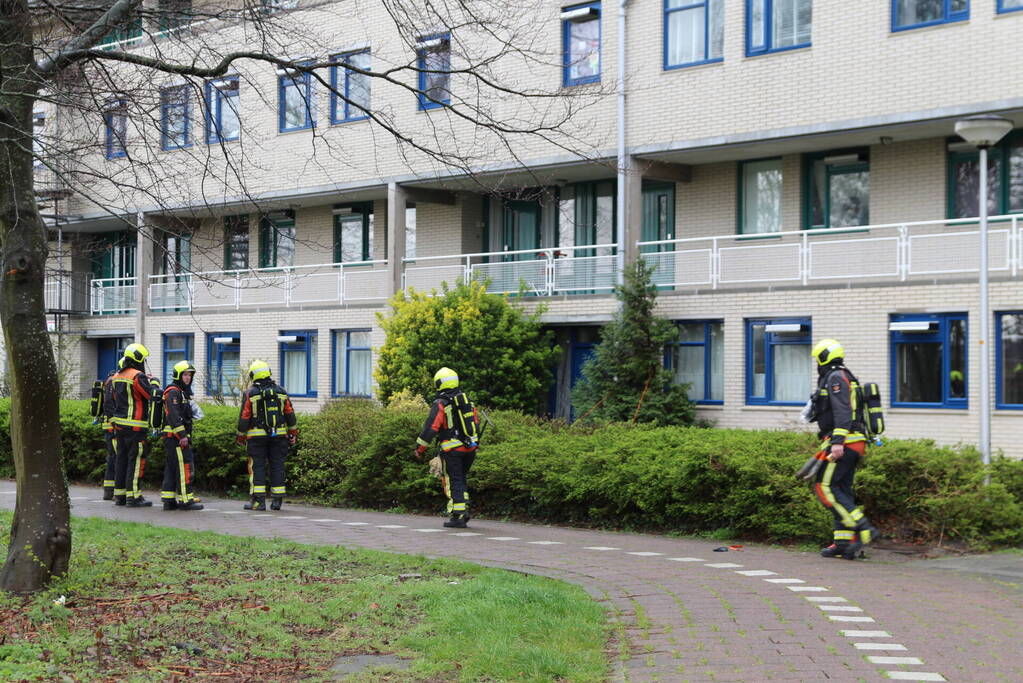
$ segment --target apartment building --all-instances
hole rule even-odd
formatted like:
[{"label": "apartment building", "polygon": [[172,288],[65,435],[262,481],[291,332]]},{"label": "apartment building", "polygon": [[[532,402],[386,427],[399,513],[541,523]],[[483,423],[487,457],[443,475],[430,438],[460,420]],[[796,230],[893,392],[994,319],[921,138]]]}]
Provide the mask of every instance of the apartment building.
[{"label": "apartment building", "polygon": [[[111,368],[124,345],[138,339],[152,350],[151,367],[166,379],[174,362],[189,357],[199,369],[198,394],[231,395],[240,364],[266,358],[302,411],[337,397],[372,395],[375,351],[384,341],[376,316],[401,288],[432,289],[445,282],[487,279],[491,290],[516,295],[525,281],[524,308],[540,303],[564,353],[551,389],[550,413],[570,416],[569,390],[616,305],[611,293],[623,261],[641,255],[656,268],[660,315],[678,322],[681,339],[665,356],[704,417],[726,427],[793,427],[814,380],[808,353],[814,339],[839,338],[858,377],[884,387],[891,435],[975,443],[978,434],[980,353],[990,353],[993,391],[992,443],[1009,453],[1023,435],[1023,131],[1014,130],[989,152],[991,344],[976,344],[979,310],[978,152],[953,134],[955,121],[970,114],[997,113],[1023,128],[1023,72],[1013,68],[1023,24],[1023,0],[878,0],[866,3],[802,0],[671,0],[619,3],[544,3],[532,36],[560,58],[516,74],[571,93],[604,88],[580,125],[589,152],[575,155],[539,140],[478,163],[475,180],[401,148],[368,113],[384,108],[405,126],[428,128],[443,120],[451,148],[473,146],[470,129],[447,118],[440,103],[457,96],[461,76],[443,74],[452,62],[452,35],[396,35],[378,3],[337,0],[275,8],[312,28],[333,51],[292,55],[337,61],[324,77],[349,96],[341,101],[310,76],[257,63],[195,89],[171,80],[152,84],[160,103],[155,125],[136,125],[128,108],[114,100],[95,130],[96,164],[115,178],[131,169],[131,146],[144,136],[177,168],[173,196],[160,206],[116,183],[97,188],[112,204],[101,208],[70,195],[56,202],[54,278],[46,290],[55,328],[73,342],[82,391]],[[425,68],[413,92],[381,91],[357,69],[412,58]],[[196,160],[226,163],[245,148],[246,186],[210,186]],[[624,62],[624,116],[618,117],[614,89]],[[244,24],[218,29],[224,41],[244,40]],[[128,36],[121,49],[143,49],[158,38]],[[341,21],[341,7],[358,6],[359,21]],[[323,156],[323,144],[348,151]],[[615,154],[620,129],[625,155]]]}]

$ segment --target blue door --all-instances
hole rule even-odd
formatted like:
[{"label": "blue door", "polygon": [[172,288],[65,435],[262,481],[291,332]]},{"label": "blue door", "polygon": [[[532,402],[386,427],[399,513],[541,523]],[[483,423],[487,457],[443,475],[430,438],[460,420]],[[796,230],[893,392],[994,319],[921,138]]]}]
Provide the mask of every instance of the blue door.
[{"label": "blue door", "polygon": [[117,338],[103,338],[98,340],[97,371],[97,377],[101,379],[106,378],[108,374],[116,369],[117,363],[122,356],[126,346],[132,343],[133,339],[129,337],[119,337]]},{"label": "blue door", "polygon": [[[591,343],[587,343],[573,342],[570,348],[571,358],[571,376],[570,385],[573,390],[576,384],[582,376],[582,366],[594,355],[595,344]],[[574,421],[575,417],[575,408],[574,405],[570,408],[569,417],[569,422]]]}]

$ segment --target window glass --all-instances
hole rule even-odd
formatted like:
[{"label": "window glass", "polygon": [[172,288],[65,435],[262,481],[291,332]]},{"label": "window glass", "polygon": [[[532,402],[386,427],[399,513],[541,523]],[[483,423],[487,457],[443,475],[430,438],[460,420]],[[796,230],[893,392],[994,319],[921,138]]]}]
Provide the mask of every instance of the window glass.
[{"label": "window glass", "polygon": [[[812,388],[809,357],[811,339],[809,319],[787,320],[747,321],[747,402],[755,404],[803,404]],[[796,326],[790,330],[778,326]]]},{"label": "window glass", "polygon": [[224,220],[225,240],[225,262],[224,269],[229,270],[240,270],[247,269],[249,264],[249,224],[247,215],[240,215],[236,216],[226,216]]},{"label": "window glass", "polygon": [[163,362],[164,370],[163,385],[166,386],[172,382],[173,378],[173,368],[175,364],[183,360],[191,360],[191,349],[193,335],[163,335],[164,349],[164,355]]},{"label": "window glass", "polygon": [[207,83],[207,107],[209,119],[207,123],[207,142],[212,143],[222,141],[238,140],[240,133],[239,102],[239,81],[237,77],[231,77]]},{"label": "window glass", "polygon": [[869,172],[865,170],[854,170],[846,171],[838,170],[830,176],[829,191],[829,227],[844,227],[865,225],[869,224]]},{"label": "window glass", "polygon": [[894,29],[906,28],[961,20],[968,18],[969,0],[893,0],[894,16]]},{"label": "window glass", "polygon": [[689,384],[688,396],[690,400],[702,403],[723,401],[723,391],[722,324],[719,320],[718,321],[679,323],[679,340],[672,345],[670,361],[676,382]]},{"label": "window glass", "polygon": [[283,332],[282,335],[296,336],[297,340],[293,342],[281,342],[282,372],[282,383],[289,394],[299,396],[315,396],[317,389],[317,336],[314,330],[294,333]]},{"label": "window glass", "polygon": [[280,101],[281,110],[280,131],[299,130],[312,126],[311,75],[305,72],[291,71],[280,76]]},{"label": "window glass", "polygon": [[781,231],[782,165],[781,158],[761,161],[742,163],[742,218],[741,233],[746,234],[753,234],[777,232]]},{"label": "window glass", "polygon": [[[973,158],[959,157],[953,161],[954,186],[953,209],[953,216],[957,218],[974,217],[979,215],[979,206],[978,201],[980,185],[979,159],[973,154]],[[1000,197],[1001,193],[1001,161],[998,154],[992,153],[988,155],[988,215],[997,215],[1001,213]],[[1023,203],[1023,191],[1016,200]]]},{"label": "window glass", "polygon": [[773,0],[773,48],[783,48],[808,43],[811,39],[812,11],[812,0]]},{"label": "window glass", "polygon": [[127,123],[128,119],[126,106],[122,101],[110,107],[105,113],[106,143],[106,154],[108,158],[122,157],[126,155]]},{"label": "window glass", "polygon": [[811,345],[807,344],[780,344],[774,347],[773,362],[773,368],[774,400],[781,402],[805,402],[810,388],[809,383],[810,377],[808,359]]},{"label": "window glass", "polygon": [[[240,364],[240,354],[239,335],[235,333],[209,333],[208,338],[207,377],[207,391],[209,395],[222,397],[238,395],[239,390]],[[229,342],[216,342],[217,338],[233,340]]]},{"label": "window glass", "polygon": [[926,322],[930,324],[929,329],[908,331],[892,330],[891,335],[893,347],[893,404],[911,405],[920,404],[938,407],[965,408],[968,394],[967,319],[961,313],[923,316],[892,316],[892,322]]},{"label": "window glass", "polygon": [[850,152],[839,152],[810,155],[806,157],[807,172],[806,203],[806,228],[835,228],[868,225],[870,220],[869,207],[870,188],[868,150],[863,149]]},{"label": "window glass", "polygon": [[163,90],[161,94],[163,149],[168,150],[186,147],[190,144],[189,129],[189,86],[182,86]]},{"label": "window glass", "polygon": [[423,39],[418,54],[418,58],[420,99],[420,108],[432,108],[441,106],[441,104],[450,102],[450,75],[451,61],[450,42],[447,37],[437,37],[428,39]]},{"label": "window glass", "polygon": [[[417,213],[415,204],[408,204],[406,210],[405,222],[406,242],[406,258],[415,258],[416,254],[417,222]],[[370,235],[370,241],[372,245],[372,229]]]},{"label": "window glass", "polygon": [[1000,381],[999,385],[1000,391],[999,404],[1023,406],[1023,313],[1007,313],[999,316],[1000,339],[1000,353],[997,359]]},{"label": "window glass", "polygon": [[565,21],[566,41],[566,83],[584,83],[599,80],[600,72],[600,22],[599,5],[597,5],[595,14],[585,20]]}]

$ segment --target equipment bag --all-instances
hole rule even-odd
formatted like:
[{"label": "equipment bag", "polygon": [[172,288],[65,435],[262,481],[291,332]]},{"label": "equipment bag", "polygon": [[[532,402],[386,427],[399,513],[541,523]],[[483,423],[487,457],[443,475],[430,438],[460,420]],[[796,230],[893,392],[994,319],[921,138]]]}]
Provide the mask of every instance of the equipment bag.
[{"label": "equipment bag", "polygon": [[479,427],[474,405],[465,393],[459,392],[451,398],[451,427],[455,433],[455,437],[469,447],[474,447],[478,445],[479,437]]},{"label": "equipment bag", "polygon": [[276,435],[277,430],[284,424],[283,415],[283,405],[280,396],[275,390],[273,386],[261,389],[258,400],[259,404],[257,411],[257,420],[260,424],[258,426],[266,430],[268,436],[272,437]]},{"label": "equipment bag", "polygon": [[868,436],[873,437],[883,435],[885,428],[885,424],[879,385],[873,382],[869,382],[859,386],[859,397],[863,412],[863,424]]},{"label": "equipment bag", "polygon": [[151,392],[151,398],[149,408],[149,427],[154,430],[159,430],[163,427],[164,417],[163,394],[160,387],[159,381],[154,378],[150,378]]},{"label": "equipment bag", "polygon": [[103,413],[103,401],[104,397],[103,386],[103,382],[96,379],[91,390],[90,407],[90,413],[92,417],[99,418]]}]

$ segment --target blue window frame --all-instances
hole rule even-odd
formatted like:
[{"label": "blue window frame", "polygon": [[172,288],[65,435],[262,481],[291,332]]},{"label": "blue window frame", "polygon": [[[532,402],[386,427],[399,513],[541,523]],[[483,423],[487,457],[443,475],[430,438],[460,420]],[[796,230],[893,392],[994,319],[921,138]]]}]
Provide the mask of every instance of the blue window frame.
[{"label": "blue window frame", "polygon": [[996,365],[996,407],[1006,409],[1023,410],[1023,311],[1013,311],[996,313],[995,347]]},{"label": "blue window frame", "polygon": [[[292,69],[278,69],[279,97],[279,132],[288,132],[309,129],[314,126],[312,77],[309,72]],[[313,62],[303,62],[299,65],[306,66]]]},{"label": "blue window frame", "polygon": [[451,53],[449,34],[442,34],[419,38],[417,49],[418,89],[419,108],[423,110],[439,108],[449,104],[451,100],[450,85]]},{"label": "blue window frame", "polygon": [[368,328],[360,330],[332,330],[332,372],[331,393],[333,397],[350,396],[368,397],[372,395],[372,363],[371,332]]},{"label": "blue window frame", "polygon": [[812,341],[812,326],[809,318],[789,318],[785,319],[746,319],[746,403],[753,405],[804,405],[813,388],[810,353]]},{"label": "blue window frame", "polygon": [[317,330],[299,330],[297,331],[282,331],[278,338],[280,355],[281,383],[291,396],[306,397],[317,397]]},{"label": "blue window frame", "polygon": [[126,103],[121,99],[110,104],[104,112],[105,144],[105,150],[106,158],[111,159],[125,157],[127,153],[126,148],[128,113]]},{"label": "blue window frame", "polygon": [[997,9],[997,13],[1008,13],[1023,10],[1023,0],[998,0]]},{"label": "blue window frame", "polygon": [[341,123],[369,119],[368,112],[370,105],[371,77],[352,70],[352,68],[366,70],[370,68],[370,51],[367,49],[358,51],[339,54],[331,58],[335,65],[331,67],[331,80],[330,117],[331,123]]},{"label": "blue window frame", "polygon": [[967,409],[968,375],[967,314],[952,314],[920,314],[892,315],[890,327],[891,357],[891,386],[892,406]]},{"label": "blue window frame", "polygon": [[183,360],[192,360],[192,355],[194,334],[162,334],[163,355],[163,385],[165,386],[171,383],[173,366]]},{"label": "blue window frame", "polygon": [[724,0],[664,0],[664,69],[671,69],[723,61],[724,23]]},{"label": "blue window frame", "polygon": [[891,30],[895,32],[961,21],[969,19],[969,0],[891,0]]},{"label": "blue window frame", "polygon": [[206,83],[206,144],[238,140],[240,136],[239,81],[237,75]]},{"label": "blue window frame", "polygon": [[161,148],[165,151],[185,148],[191,146],[190,106],[190,88],[186,85],[161,90]]},{"label": "blue window frame", "polygon": [[236,332],[207,333],[207,376],[206,390],[207,396],[216,397],[237,396],[239,392],[239,379],[241,370],[240,357],[240,334]]},{"label": "blue window frame", "polygon": [[746,55],[751,56],[802,48],[810,46],[812,41],[812,0],[746,0]]},{"label": "blue window frame", "polygon": [[561,13],[562,27],[562,43],[563,85],[568,86],[599,82],[601,75],[600,55],[601,49],[601,4],[596,2],[564,8]]},{"label": "blue window frame", "polygon": [[666,359],[666,366],[672,370],[675,382],[689,384],[688,398],[699,404],[723,405],[724,356],[723,351],[723,322],[719,320],[712,321],[679,321],[680,336],[678,341],[671,344]]}]

